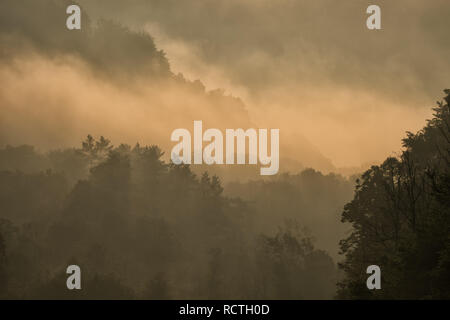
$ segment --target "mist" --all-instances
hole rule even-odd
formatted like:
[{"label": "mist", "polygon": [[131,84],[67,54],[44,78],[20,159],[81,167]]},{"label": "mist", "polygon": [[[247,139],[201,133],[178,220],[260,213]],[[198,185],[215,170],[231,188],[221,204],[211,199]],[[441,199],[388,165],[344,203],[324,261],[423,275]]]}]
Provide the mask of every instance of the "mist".
[{"label": "mist", "polygon": [[[444,99],[432,107],[450,81],[449,1],[376,1],[382,9],[382,30],[368,30],[365,25],[367,1],[255,0],[182,1],[178,0],[78,1],[82,11],[81,30],[68,30],[65,25],[69,0],[4,0],[0,1],[0,242],[0,298],[39,299],[295,299],[448,297],[448,265],[449,116],[450,90],[444,90]],[[260,177],[258,165],[177,165],[170,162],[171,133],[180,127],[192,132],[194,121],[202,121],[203,129],[280,129],[280,171],[274,176]],[[388,271],[385,291],[367,292],[365,285],[366,266],[377,263]],[[81,264],[88,289],[80,293],[66,290],[64,269],[70,264]],[[416,259],[423,259],[407,270],[403,267]],[[409,280],[418,279],[413,291]]]},{"label": "mist", "polygon": [[[430,116],[430,102],[448,82],[450,43],[442,31],[450,27],[447,17],[450,9],[445,1],[438,1],[428,4],[418,1],[378,1],[383,13],[382,31],[372,32],[365,27],[365,10],[371,1],[276,1],[217,1],[213,6],[207,1],[143,1],[135,0],[123,11],[118,1],[96,2],[80,1],[98,17],[111,16],[138,29],[144,29],[155,38],[155,43],[166,51],[173,69],[191,79],[201,79],[207,88],[221,87],[241,97],[247,105],[250,114],[258,124],[266,120],[284,128],[291,150],[295,149],[293,132],[299,133],[337,167],[356,166],[379,161],[395,151],[404,132],[417,130],[424,124],[423,119]],[[294,151],[296,157],[306,156]]]}]

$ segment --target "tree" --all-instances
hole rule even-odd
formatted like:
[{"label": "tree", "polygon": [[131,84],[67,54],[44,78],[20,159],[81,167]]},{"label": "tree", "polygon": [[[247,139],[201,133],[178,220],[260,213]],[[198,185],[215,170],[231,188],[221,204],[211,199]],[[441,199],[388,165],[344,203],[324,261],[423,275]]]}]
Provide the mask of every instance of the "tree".
[{"label": "tree", "polygon": [[[345,279],[339,283],[339,298],[449,298],[450,288],[448,280],[450,269],[449,259],[450,241],[450,190],[449,186],[450,168],[450,114],[449,110],[450,90],[445,90],[446,96],[443,102],[439,102],[433,117],[422,130],[415,134],[408,132],[403,142],[404,150],[399,158],[387,158],[381,166],[374,166],[363,174],[356,186],[354,199],[346,205],[342,214],[342,221],[352,223],[352,233],[340,243],[342,253],[346,258],[340,266],[345,273]],[[382,273],[382,290],[369,291],[365,286],[366,267],[373,264],[380,265]]]}]

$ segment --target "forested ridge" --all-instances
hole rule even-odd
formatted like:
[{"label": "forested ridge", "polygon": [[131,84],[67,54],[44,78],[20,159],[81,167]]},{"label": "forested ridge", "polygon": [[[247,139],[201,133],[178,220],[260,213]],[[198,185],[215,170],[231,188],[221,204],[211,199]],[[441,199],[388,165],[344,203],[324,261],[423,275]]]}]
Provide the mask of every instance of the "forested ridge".
[{"label": "forested ridge", "polygon": [[[113,147],[107,139],[88,137],[79,148],[52,151],[44,154],[37,152],[31,146],[7,147],[0,151],[0,181],[1,243],[2,297],[7,298],[263,298],[329,298],[333,297],[337,271],[335,263],[326,251],[315,248],[312,236],[289,212],[288,208],[279,207],[272,213],[281,220],[278,226],[262,228],[265,216],[258,213],[255,206],[241,198],[224,196],[219,178],[205,173],[200,176],[194,175],[189,166],[168,164],[161,160],[163,153],[157,146],[123,145]],[[83,291],[71,292],[65,286],[65,268],[73,262],[81,266],[83,274]],[[326,176],[316,173],[316,180],[327,180]],[[336,179],[330,175],[329,183]]]},{"label": "forested ridge", "polygon": [[[88,136],[81,147],[40,153],[30,146],[6,147],[0,150],[0,267],[1,293],[3,298],[266,298],[282,299],[323,298],[398,298],[449,298],[449,292],[449,107],[450,93],[447,89],[445,100],[436,107],[434,116],[420,132],[407,134],[401,155],[386,159],[380,166],[374,166],[357,179],[353,200],[347,203],[342,214],[342,226],[333,220],[340,215],[335,213],[347,200],[352,181],[332,174],[326,176],[309,168],[297,175],[285,174],[266,180],[230,183],[225,193],[219,177],[204,173],[198,176],[186,165],[175,165],[162,161],[163,151],[156,146],[122,145],[114,147],[108,139]],[[318,242],[331,251],[328,241],[322,241],[328,233],[349,235],[339,242],[344,259],[339,262],[340,272],[329,253],[314,246]],[[83,269],[83,291],[75,292],[65,289],[65,268],[74,262]],[[368,290],[366,268],[374,263],[382,269],[382,290]]]}]

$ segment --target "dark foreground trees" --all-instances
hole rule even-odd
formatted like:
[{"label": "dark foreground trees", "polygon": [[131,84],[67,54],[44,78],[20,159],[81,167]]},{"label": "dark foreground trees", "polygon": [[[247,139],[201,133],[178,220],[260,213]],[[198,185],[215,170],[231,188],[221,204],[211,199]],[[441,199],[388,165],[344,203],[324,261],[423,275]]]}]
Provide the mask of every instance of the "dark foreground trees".
[{"label": "dark foreground trees", "polygon": [[[434,110],[434,116],[421,131],[415,134],[409,133],[403,141],[404,150],[399,158],[389,158],[379,166],[374,166],[362,175],[361,180],[357,184],[353,201],[347,204],[342,215],[342,221],[352,223],[352,233],[339,244],[346,259],[340,266],[345,273],[345,279],[339,283],[339,298],[374,298],[389,299],[393,298],[416,299],[450,298],[450,109],[450,90],[445,90],[446,96]],[[366,286],[366,268],[373,263],[381,268],[382,289],[370,291]]]}]

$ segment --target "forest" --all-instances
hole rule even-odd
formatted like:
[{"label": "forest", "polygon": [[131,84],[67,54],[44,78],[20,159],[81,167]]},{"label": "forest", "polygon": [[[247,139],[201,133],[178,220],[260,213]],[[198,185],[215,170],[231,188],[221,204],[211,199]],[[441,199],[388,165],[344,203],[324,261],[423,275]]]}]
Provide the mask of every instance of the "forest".
[{"label": "forest", "polygon": [[[181,1],[133,0],[134,6],[122,11],[121,1],[79,1],[82,5],[82,30],[68,31],[65,27],[67,0],[4,0],[0,1],[0,238],[0,299],[450,299],[450,89],[444,90],[444,96],[430,112],[421,110],[447,81],[448,36],[445,32],[446,12],[438,6],[427,7],[423,25],[411,23],[424,6],[418,0],[405,20],[386,21],[387,31],[379,39],[353,28],[357,20],[346,13],[360,10],[343,4],[328,12],[327,20],[319,26],[309,18],[323,12],[324,4],[314,1],[283,2],[278,8],[255,1],[226,0],[216,7],[200,0],[197,7]],[[190,127],[198,119],[215,128],[280,128],[280,170],[276,175],[263,177],[256,166],[174,165],[170,160],[170,131]],[[188,56],[187,66],[229,79],[247,95],[245,99],[184,74],[154,40],[159,28],[148,24],[149,19],[166,32],[169,40],[160,35],[160,42]],[[66,268],[71,264],[81,267],[82,290],[68,290]],[[378,265],[381,270],[381,290],[369,290],[366,285],[368,265]],[[404,38],[399,23],[415,28]],[[427,42],[422,48],[411,47],[418,37]],[[342,26],[331,20],[333,16],[342,17]],[[296,30],[310,31],[299,36]],[[335,165],[336,158],[345,166]],[[393,10],[403,5],[391,4]],[[101,4],[107,9],[104,18]]]},{"label": "forest", "polygon": [[[37,152],[32,146],[6,147],[0,150],[0,273],[2,298],[73,298],[96,299],[136,298],[149,299],[185,298],[222,299],[328,299],[336,297],[346,299],[449,298],[450,242],[450,175],[450,91],[446,90],[447,97],[434,110],[434,116],[420,132],[407,134],[401,156],[387,158],[380,166],[373,166],[356,179],[353,198],[351,200],[352,181],[333,174],[325,175],[311,169],[270,179],[230,183],[224,188],[219,177],[206,172],[196,176],[188,165],[173,165],[162,160],[163,152],[158,146],[122,145],[115,147],[104,137],[96,139],[89,135],[79,148],[54,150],[44,154]],[[64,288],[65,268],[74,262],[83,269],[83,291],[73,292]],[[370,291],[365,287],[366,267],[372,264],[379,265],[383,271],[383,290]],[[343,259],[331,255],[334,238],[329,233],[342,237],[340,248]],[[336,211],[345,204],[339,224]],[[315,246],[319,238],[322,250]]]},{"label": "forest", "polygon": [[[195,175],[187,165],[172,165],[161,160],[163,153],[157,146],[123,145],[113,147],[108,139],[101,137],[97,140],[89,135],[80,148],[57,150],[44,154],[37,153],[31,146],[7,147],[1,150],[0,198],[2,253],[2,295],[9,298],[191,298],[217,299],[228,298],[286,298],[333,298],[338,272],[333,258],[324,250],[315,247],[313,238],[304,226],[308,223],[313,227],[328,219],[338,225],[337,216],[333,206],[348,194],[350,184],[344,179],[332,175],[326,176],[311,170],[292,176],[285,176],[278,181],[252,182],[228,189],[246,195],[247,190],[249,200],[234,196],[225,196],[219,177],[209,176],[206,171],[200,176]],[[83,291],[70,293],[65,287],[65,268],[74,262],[83,269]],[[312,208],[314,201],[307,192],[308,185],[317,188],[325,197],[327,192],[322,186],[339,193],[319,208]],[[254,182],[272,196],[274,208],[259,209],[265,206],[264,198],[250,200]],[[299,210],[304,210],[305,225],[298,222]],[[301,185],[306,189],[304,194],[297,187]],[[322,212],[322,217],[314,217],[315,212]],[[271,228],[272,222],[278,223],[277,229]],[[295,206],[304,202],[304,209]],[[314,200],[320,202],[320,194]]]}]

